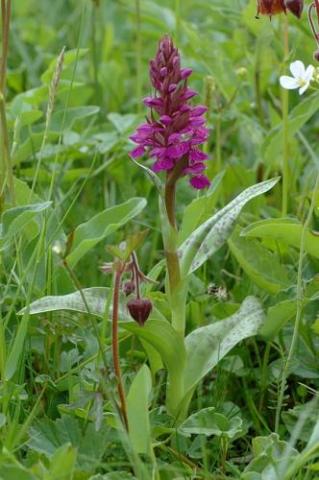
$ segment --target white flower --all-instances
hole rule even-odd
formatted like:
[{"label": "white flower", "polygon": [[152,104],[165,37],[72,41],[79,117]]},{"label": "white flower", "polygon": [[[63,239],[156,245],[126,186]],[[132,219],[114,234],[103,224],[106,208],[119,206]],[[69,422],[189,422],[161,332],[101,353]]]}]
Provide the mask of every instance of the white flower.
[{"label": "white flower", "polygon": [[293,76],[292,77],[288,76],[280,76],[280,83],[282,87],[289,90],[292,89],[299,89],[299,94],[302,95],[308,88],[313,77],[315,69],[314,65],[310,65],[306,68],[302,61],[298,60],[290,64],[290,70]]}]

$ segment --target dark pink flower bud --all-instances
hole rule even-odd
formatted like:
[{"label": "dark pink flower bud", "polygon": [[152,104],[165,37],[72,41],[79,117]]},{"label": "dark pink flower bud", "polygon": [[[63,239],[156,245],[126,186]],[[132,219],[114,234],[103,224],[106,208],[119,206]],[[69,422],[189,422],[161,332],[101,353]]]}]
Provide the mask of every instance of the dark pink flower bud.
[{"label": "dark pink flower bud", "polygon": [[277,14],[282,12],[286,13],[286,8],[284,0],[257,0],[257,17],[259,14],[263,15],[267,15],[271,17],[272,15]]},{"label": "dark pink flower bud", "polygon": [[160,73],[162,77],[165,77],[167,74],[167,68],[165,67],[163,67],[160,69]]},{"label": "dark pink flower bud", "polygon": [[132,317],[140,326],[144,326],[144,325],[148,318],[152,310],[152,305],[151,301],[147,299],[135,298],[135,299],[128,300],[127,305],[129,312]]},{"label": "dark pink flower bud", "polygon": [[304,5],[304,0],[285,0],[285,3],[288,10],[292,13],[298,18],[301,18],[302,13]]},{"label": "dark pink flower bud", "polygon": [[189,77],[192,73],[192,69],[190,68],[185,68],[181,69],[181,77],[183,80]]},{"label": "dark pink flower bud", "polygon": [[134,292],[135,290],[135,285],[133,281],[131,280],[126,282],[125,282],[122,287],[122,289],[125,295],[127,296]]},{"label": "dark pink flower bud", "polygon": [[319,50],[316,50],[313,55],[313,58],[317,61],[319,62]]}]

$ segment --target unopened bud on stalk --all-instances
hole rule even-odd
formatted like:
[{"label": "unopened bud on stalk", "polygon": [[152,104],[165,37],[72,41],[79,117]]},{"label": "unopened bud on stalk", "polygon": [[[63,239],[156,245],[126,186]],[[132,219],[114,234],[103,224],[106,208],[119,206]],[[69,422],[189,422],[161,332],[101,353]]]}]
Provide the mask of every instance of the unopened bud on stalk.
[{"label": "unopened bud on stalk", "polygon": [[132,317],[140,326],[144,326],[144,325],[148,318],[152,310],[152,305],[151,301],[147,299],[135,298],[135,299],[128,300],[127,305],[129,312]]},{"label": "unopened bud on stalk", "polygon": [[304,4],[304,0],[257,0],[257,19],[259,14],[263,15],[267,15],[270,17],[273,15],[281,13],[286,13],[287,9],[289,11],[298,18],[300,18],[302,14]]},{"label": "unopened bud on stalk", "polygon": [[134,292],[135,290],[135,283],[131,280],[126,282],[125,282],[122,287],[122,289],[125,295],[127,296]]},{"label": "unopened bud on stalk", "polygon": [[317,61],[319,61],[319,50],[316,50],[313,55],[313,58]]},{"label": "unopened bud on stalk", "polygon": [[301,18],[302,13],[304,4],[304,0],[287,0],[285,1],[287,9],[292,13],[298,18]]}]

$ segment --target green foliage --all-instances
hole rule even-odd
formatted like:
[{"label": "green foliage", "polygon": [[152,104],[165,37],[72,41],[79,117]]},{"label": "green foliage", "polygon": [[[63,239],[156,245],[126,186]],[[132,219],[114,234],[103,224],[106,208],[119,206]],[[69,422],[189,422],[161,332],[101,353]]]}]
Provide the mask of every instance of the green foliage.
[{"label": "green foliage", "polygon": [[[256,0],[137,0],[132,2],[97,0],[31,0],[12,3],[8,64],[4,91],[10,161],[13,167],[14,198],[0,191],[0,480],[178,480],[182,479],[241,480],[317,480],[319,459],[318,427],[319,349],[319,196],[314,180],[318,170],[317,113],[319,104],[316,80],[310,93],[289,92],[288,133],[282,122],[283,104],[279,76],[289,72],[289,62],[299,59],[312,64],[315,45],[308,28],[305,12],[300,20],[291,15],[255,18]],[[128,157],[133,145],[129,138],[146,116],[142,98],[151,94],[148,67],[161,35],[171,33],[182,57],[182,66],[194,70],[188,85],[200,92],[193,102],[208,105],[207,119],[210,135],[205,147],[211,187],[199,193],[189,187],[186,176],[178,181],[176,196],[177,232],[167,221],[164,200],[165,175],[153,172],[147,155],[137,162]],[[118,392],[112,358],[112,306],[114,267],[105,275],[98,267],[119,259],[129,263],[133,249],[143,272],[154,281],[140,281],[140,297],[152,300],[153,310],[143,328],[132,320],[125,303],[136,295],[125,296],[122,285],[133,278],[129,266],[123,275],[119,303],[119,338],[120,364],[128,408],[129,432],[120,421]],[[178,249],[182,278],[174,293],[169,291],[165,253]],[[288,154],[288,213],[282,214],[283,155]],[[284,17],[289,23],[289,56],[283,52]],[[5,128],[2,124],[0,175],[3,179]],[[58,57],[64,45],[64,58]]]}]

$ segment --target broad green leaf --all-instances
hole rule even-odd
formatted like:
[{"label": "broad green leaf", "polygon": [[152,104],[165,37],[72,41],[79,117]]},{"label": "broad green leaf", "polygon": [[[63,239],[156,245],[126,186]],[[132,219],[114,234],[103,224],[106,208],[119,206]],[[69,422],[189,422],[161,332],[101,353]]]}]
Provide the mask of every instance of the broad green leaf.
[{"label": "broad green leaf", "polygon": [[215,177],[211,187],[209,189],[205,194],[193,200],[185,209],[181,226],[178,237],[179,243],[181,243],[186,240],[189,235],[202,223],[210,217],[213,210],[218,199],[219,194],[222,180],[224,176],[224,172],[222,172]]},{"label": "broad green leaf", "polygon": [[232,316],[209,325],[196,329],[187,336],[185,341],[187,354],[187,362],[185,370],[185,391],[192,389],[233,347],[245,338],[255,335],[262,324],[264,320],[264,314],[260,302],[254,297],[247,297],[242,304],[239,310]]},{"label": "broad green leaf", "polygon": [[111,207],[99,213],[85,223],[81,224],[75,229],[72,247],[70,252],[67,257],[67,260],[70,266],[74,267],[77,262],[90,250],[99,242],[136,216],[146,207],[146,200],[143,198],[133,198],[124,203]]},{"label": "broad green leaf", "polygon": [[[264,239],[268,238],[286,243],[299,249],[301,241],[303,226],[298,220],[287,218],[281,218],[277,219],[272,219],[259,221],[252,224],[243,230],[241,234],[246,237],[258,237]],[[319,237],[318,233],[315,233],[308,229],[305,234],[305,251],[309,254],[319,259]]]},{"label": "broad green leaf", "polygon": [[[82,313],[88,313],[103,318],[105,314],[105,310],[109,297],[110,299],[111,290],[106,287],[93,287],[81,289],[82,291],[76,291],[69,294],[61,295],[46,296],[32,302],[29,306],[24,308],[18,312],[19,316],[27,312],[31,315],[39,314],[49,312],[67,310]],[[120,298],[119,313],[120,321],[132,321],[124,303],[126,297]],[[163,320],[163,315],[154,307],[150,317],[157,320]],[[112,307],[111,305],[109,315],[109,320],[111,320],[111,315]],[[85,301],[85,303],[82,297],[83,294]]]},{"label": "broad green leaf", "polygon": [[222,436],[231,439],[233,438],[242,431],[242,419],[238,416],[229,419],[225,415],[218,413],[214,407],[208,407],[193,414],[185,420],[179,428],[179,431],[184,435],[189,436],[193,434],[200,435],[210,436],[214,435],[220,437]]},{"label": "broad green leaf", "polygon": [[[89,307],[89,313],[98,316],[103,317],[105,313],[106,303],[110,293],[110,289],[106,287],[83,288],[82,293],[86,301],[84,302],[80,291],[76,291],[69,294],[52,296],[46,296],[32,302],[28,307],[24,307],[19,313],[20,315],[25,313],[28,309],[30,315],[63,310],[73,311],[81,313],[88,313],[87,306]],[[123,312],[125,311],[120,311],[120,317],[128,320],[129,316]]]},{"label": "broad green leaf", "polygon": [[277,335],[282,328],[295,316],[297,307],[296,300],[286,300],[276,304],[272,306],[268,309],[265,321],[261,328],[259,333],[265,338],[270,339]]},{"label": "broad green leaf", "polygon": [[133,114],[128,114],[122,115],[124,114],[114,113],[113,112],[106,115],[109,120],[120,134],[123,134],[130,129],[135,125],[138,119],[137,115]]},{"label": "broad green leaf", "polygon": [[167,403],[169,411],[173,414],[177,414],[177,409],[184,394],[184,383],[183,378],[186,359],[185,349],[183,340],[179,334],[174,329],[169,322],[151,319],[147,321],[144,327],[140,327],[135,323],[123,323],[121,326],[132,333],[151,344],[159,353],[168,371],[169,378],[167,388]]},{"label": "broad green leaf", "polygon": [[54,421],[45,417],[38,420],[33,424],[29,431],[28,447],[32,450],[45,455],[52,462],[58,449],[66,444],[71,444],[73,448],[77,450],[77,466],[88,472],[94,471],[99,465],[107,447],[107,440],[109,433],[105,427],[97,431],[93,422],[89,422],[83,429],[83,424],[73,416],[69,415],[63,415]]},{"label": "broad green leaf", "polygon": [[77,452],[75,448],[71,446],[71,444],[67,443],[56,450],[51,460],[50,466],[49,470],[50,480],[70,480],[73,476],[75,465],[76,460]]},{"label": "broad green leaf", "polygon": [[29,205],[14,207],[7,210],[3,213],[2,218],[2,236],[4,241],[9,240],[15,235],[22,232],[24,227],[33,219],[39,214],[46,210],[51,206],[52,202],[45,202],[41,203],[36,203]]},{"label": "broad green leaf", "polygon": [[151,432],[149,416],[149,404],[152,387],[151,373],[147,365],[143,365],[136,375],[131,385],[127,398],[128,419],[129,427],[129,436],[132,443],[133,447],[137,453],[146,454],[150,454],[151,450]]},{"label": "broad green leaf", "polygon": [[[88,50],[89,49],[73,49],[65,52],[64,55],[63,64],[64,68],[69,66],[73,64],[74,62],[83,57],[87,54]],[[58,58],[54,58],[50,63],[49,66],[46,71],[42,74],[41,79],[42,83],[46,84],[51,82],[53,76],[56,69],[57,59]]]},{"label": "broad green leaf", "polygon": [[30,125],[34,123],[43,116],[43,112],[39,110],[32,110],[28,111],[22,112],[20,116],[19,117],[19,127]]},{"label": "broad green leaf", "polygon": [[235,231],[233,235],[228,239],[228,244],[232,253],[245,272],[252,280],[255,284],[273,294],[277,293],[281,290],[289,287],[292,283],[289,272],[284,265],[280,264],[279,258],[276,254],[271,252],[262,245],[259,241],[246,239],[239,236],[238,231]]},{"label": "broad green leaf", "polygon": [[24,467],[22,465],[18,465],[2,464],[0,467],[0,480],[37,480],[37,477],[35,476]]},{"label": "broad green leaf", "polygon": [[65,110],[60,110],[52,114],[52,118],[50,124],[50,131],[59,131],[63,125],[70,130],[75,122],[82,119],[95,115],[99,112],[100,108],[97,106],[82,106],[78,107],[70,107]]},{"label": "broad green leaf", "polygon": [[278,177],[255,185],[246,189],[226,206],[197,228],[180,247],[179,252],[181,259],[181,268],[184,275],[195,271],[214,253],[222,246],[229,236],[242,209],[250,200],[268,191],[278,182]]},{"label": "broad green leaf", "polygon": [[[39,133],[31,133],[25,141],[20,143],[17,147],[12,157],[12,161],[14,165],[18,165],[31,158],[36,162],[36,154],[39,150],[42,144],[43,140],[43,132]],[[58,140],[59,134],[55,132],[50,131],[48,134],[47,142],[50,143]]]}]

